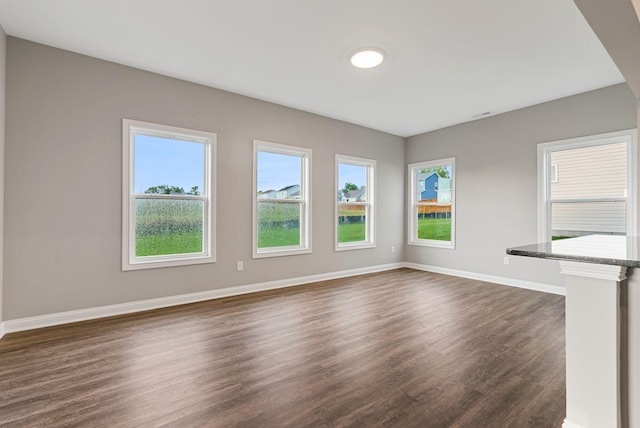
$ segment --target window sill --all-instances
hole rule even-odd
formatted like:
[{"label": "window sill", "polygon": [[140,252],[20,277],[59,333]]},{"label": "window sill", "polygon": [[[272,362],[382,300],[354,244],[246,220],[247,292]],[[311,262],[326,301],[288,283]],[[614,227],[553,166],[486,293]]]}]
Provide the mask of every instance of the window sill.
[{"label": "window sill", "polygon": [[200,256],[170,259],[166,258],[152,260],[130,261],[123,261],[122,267],[122,271],[127,271],[148,269],[161,268],[192,265],[199,264],[216,263],[215,257],[206,255],[208,256]]},{"label": "window sill", "polygon": [[340,244],[335,247],[335,251],[347,251],[352,250],[367,249],[376,248],[376,247],[375,243],[365,242],[361,242],[363,243],[344,244]]},{"label": "window sill", "polygon": [[408,241],[408,245],[414,246],[431,247],[436,248],[451,249],[455,249],[455,243],[451,241],[424,240],[418,241]]},{"label": "window sill", "polygon": [[278,249],[263,250],[258,252],[254,251],[252,258],[255,259],[276,257],[289,256],[308,254],[312,253],[311,248],[304,248],[300,249],[276,250]]}]

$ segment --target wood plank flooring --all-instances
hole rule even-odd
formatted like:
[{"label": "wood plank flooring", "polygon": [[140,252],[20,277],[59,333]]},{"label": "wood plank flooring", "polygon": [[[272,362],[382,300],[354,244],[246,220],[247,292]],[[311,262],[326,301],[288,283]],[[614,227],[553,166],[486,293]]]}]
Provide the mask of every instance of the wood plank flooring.
[{"label": "wood plank flooring", "polygon": [[393,271],[317,283],[309,285],[7,335],[0,342],[0,426],[33,427],[47,426],[130,427],[230,427],[338,427],[559,427],[565,415],[564,297],[419,271],[402,269]]}]

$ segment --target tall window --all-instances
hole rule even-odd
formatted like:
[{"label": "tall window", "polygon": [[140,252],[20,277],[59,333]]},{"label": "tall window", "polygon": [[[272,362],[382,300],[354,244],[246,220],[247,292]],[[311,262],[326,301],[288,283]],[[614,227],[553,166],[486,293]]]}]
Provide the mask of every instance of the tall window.
[{"label": "tall window", "polygon": [[375,190],[374,186],[376,161],[372,160],[340,155],[336,155],[336,170],[337,196],[336,209],[337,213],[336,230],[336,251],[375,247],[374,234],[374,224],[375,212],[374,208]]},{"label": "tall window", "polygon": [[409,164],[409,198],[408,241],[409,245],[429,246],[454,249],[455,243],[455,158],[449,158],[440,160]]},{"label": "tall window", "polygon": [[215,262],[214,222],[215,206],[214,202],[215,176],[211,170],[215,164],[216,134],[124,119],[123,124],[123,246],[122,269],[129,270]]},{"label": "tall window", "polygon": [[539,240],[544,241],[594,234],[635,235],[635,215],[636,209],[635,194],[636,172],[636,131],[632,130],[541,144],[538,147],[539,205]]},{"label": "tall window", "polygon": [[253,215],[253,257],[256,258],[311,253],[310,221],[310,178],[311,150],[297,147],[254,140],[254,182]]}]

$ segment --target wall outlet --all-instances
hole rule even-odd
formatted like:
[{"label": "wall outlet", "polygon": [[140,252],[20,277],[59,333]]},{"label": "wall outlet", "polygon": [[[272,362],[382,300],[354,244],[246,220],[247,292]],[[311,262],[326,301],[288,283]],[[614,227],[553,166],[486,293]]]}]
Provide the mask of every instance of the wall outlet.
[{"label": "wall outlet", "polygon": [[504,256],[504,265],[509,265],[510,263],[510,258],[508,256]]},{"label": "wall outlet", "polygon": [[395,246],[391,246],[391,253],[395,253]]},{"label": "wall outlet", "polygon": [[243,271],[243,262],[241,261],[237,261],[237,271]]}]

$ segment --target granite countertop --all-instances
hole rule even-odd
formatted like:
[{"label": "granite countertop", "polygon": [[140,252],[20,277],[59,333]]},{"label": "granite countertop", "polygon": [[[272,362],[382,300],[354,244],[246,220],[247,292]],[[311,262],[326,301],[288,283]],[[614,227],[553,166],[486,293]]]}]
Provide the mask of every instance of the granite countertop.
[{"label": "granite countertop", "polygon": [[607,235],[592,235],[580,237],[565,239],[510,248],[506,250],[507,254],[512,255],[591,263],[632,267],[640,267],[638,237],[634,237]]}]

